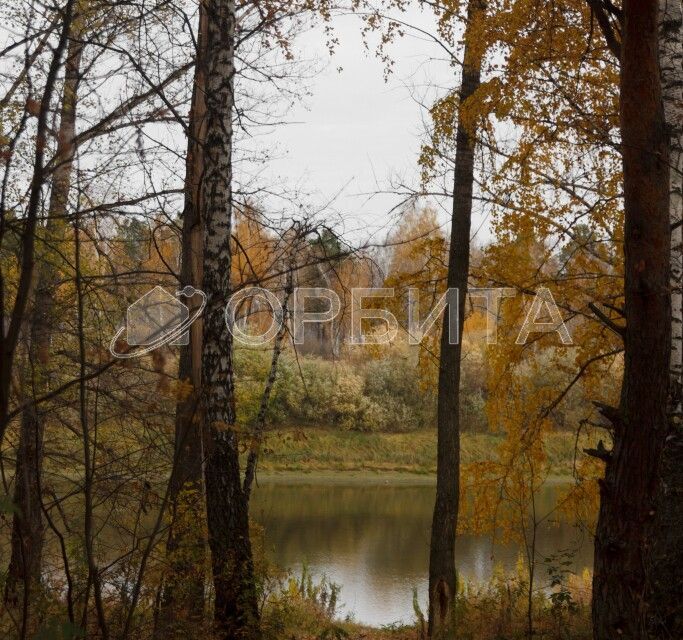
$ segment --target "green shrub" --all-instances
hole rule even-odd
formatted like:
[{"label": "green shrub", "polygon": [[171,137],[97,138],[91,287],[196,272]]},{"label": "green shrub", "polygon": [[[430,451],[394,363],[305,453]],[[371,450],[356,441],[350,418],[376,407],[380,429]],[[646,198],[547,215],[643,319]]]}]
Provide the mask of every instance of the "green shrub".
[{"label": "green shrub", "polygon": [[[298,357],[286,350],[280,359],[277,377],[269,405],[267,417],[269,426],[329,426],[341,429],[365,432],[410,432],[434,427],[436,420],[436,390],[431,386],[426,386],[415,359],[400,355],[391,355],[382,359],[363,362],[349,361],[336,362],[314,357]],[[271,350],[239,348],[235,352],[236,390],[239,422],[251,426],[257,418],[264,386],[271,366]],[[487,432],[485,412],[485,398],[480,385],[481,370],[474,366],[464,367],[461,403],[463,431]]]}]

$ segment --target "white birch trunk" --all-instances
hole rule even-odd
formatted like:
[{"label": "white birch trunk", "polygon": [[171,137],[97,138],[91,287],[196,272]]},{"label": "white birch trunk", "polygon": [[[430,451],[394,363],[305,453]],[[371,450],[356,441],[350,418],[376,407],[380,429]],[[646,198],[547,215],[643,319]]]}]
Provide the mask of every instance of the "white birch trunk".
[{"label": "white birch trunk", "polygon": [[683,204],[682,193],[683,171],[683,9],[681,0],[659,0],[659,36],[660,70],[665,117],[670,141],[670,195],[669,212],[672,231],[671,248],[672,324],[671,367],[671,417],[680,427],[672,429],[665,442],[662,461],[659,490],[652,527],[647,561],[649,577],[649,637],[658,638],[683,637],[683,582],[680,578],[680,570],[683,564],[683,432],[680,428],[682,408],[683,370],[683,298],[682,291],[683,251]]},{"label": "white birch trunk", "polygon": [[202,361],[202,389],[206,422],[210,436],[207,444],[205,474],[207,521],[213,572],[215,637],[219,640],[230,640],[243,637],[256,640],[259,636],[259,614],[249,531],[248,498],[241,485],[238,435],[235,423],[235,403],[232,355],[232,337],[225,322],[224,309],[231,295],[231,240],[233,205],[232,190],[233,168],[232,164],[235,60],[236,11],[234,0],[206,0],[204,5],[207,15],[206,104],[206,137],[203,147],[204,172],[202,186],[204,225],[203,286],[207,299],[203,330]]},{"label": "white birch trunk", "polygon": [[681,392],[683,373],[683,299],[682,284],[683,262],[683,5],[681,0],[659,0],[660,66],[665,115],[670,141],[670,161],[671,165],[670,190],[670,219],[672,227],[671,277],[672,295],[672,346],[671,357],[672,391],[674,402],[673,411],[677,414],[681,414]]}]

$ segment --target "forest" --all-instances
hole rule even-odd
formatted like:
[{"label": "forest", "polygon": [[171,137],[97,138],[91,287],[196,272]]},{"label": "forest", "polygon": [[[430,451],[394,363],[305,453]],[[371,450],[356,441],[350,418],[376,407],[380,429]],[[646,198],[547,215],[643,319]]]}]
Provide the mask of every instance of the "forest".
[{"label": "forest", "polygon": [[0,638],[11,640],[683,640],[683,2],[677,0],[5,0],[0,9]]}]

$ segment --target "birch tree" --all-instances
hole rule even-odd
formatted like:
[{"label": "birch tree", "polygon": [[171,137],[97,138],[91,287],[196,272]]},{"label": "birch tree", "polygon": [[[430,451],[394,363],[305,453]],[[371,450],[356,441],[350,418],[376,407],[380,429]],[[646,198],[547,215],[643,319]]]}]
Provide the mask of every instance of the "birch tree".
[{"label": "birch tree", "polygon": [[206,137],[204,147],[204,175],[202,188],[204,223],[203,288],[206,295],[202,353],[202,390],[209,437],[205,465],[206,502],[209,544],[211,551],[215,601],[214,605],[216,630],[220,638],[255,637],[258,633],[259,614],[257,605],[249,527],[248,500],[241,484],[232,359],[232,338],[225,321],[224,309],[231,292],[231,236],[233,207],[232,192],[233,167],[232,163],[236,20],[234,0],[210,0],[206,3],[207,21]]},{"label": "birch tree", "polygon": [[683,560],[683,434],[681,423],[681,393],[683,389],[683,298],[682,293],[683,239],[683,9],[680,0],[659,0],[659,53],[663,100],[670,153],[669,217],[672,235],[671,243],[672,342],[670,367],[671,373],[670,408],[671,430],[665,443],[656,512],[652,530],[651,556],[648,568],[650,577],[649,610],[650,633],[655,637],[678,637],[683,635],[683,584],[679,578]]}]

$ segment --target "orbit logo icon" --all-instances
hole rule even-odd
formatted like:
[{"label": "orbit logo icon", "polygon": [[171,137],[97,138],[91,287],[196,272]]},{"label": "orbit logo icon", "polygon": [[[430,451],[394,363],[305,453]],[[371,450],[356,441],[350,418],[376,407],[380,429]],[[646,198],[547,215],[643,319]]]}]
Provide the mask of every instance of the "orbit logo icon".
[{"label": "orbit logo icon", "polygon": [[[191,286],[187,286],[173,295],[159,285],[154,288],[130,305],[127,310],[126,325],[118,330],[110,342],[109,349],[114,358],[127,359],[138,357],[165,345],[187,345],[189,341],[188,329],[201,315],[206,304],[206,297],[203,292]],[[201,302],[191,315],[188,306],[179,300],[181,296],[187,299],[197,296],[201,297]],[[133,350],[122,352],[116,347],[125,331],[126,341]]]}]

